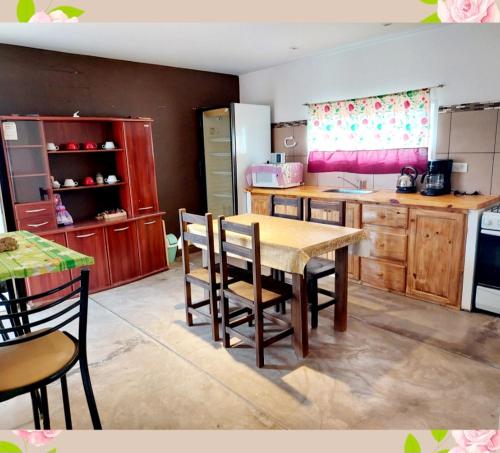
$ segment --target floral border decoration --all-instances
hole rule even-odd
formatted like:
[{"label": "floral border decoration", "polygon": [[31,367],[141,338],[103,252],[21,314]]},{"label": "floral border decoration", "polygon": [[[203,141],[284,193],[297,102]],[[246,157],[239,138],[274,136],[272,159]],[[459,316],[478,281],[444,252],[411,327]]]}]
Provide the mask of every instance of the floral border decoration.
[{"label": "floral border decoration", "polygon": [[500,11],[495,0],[419,0],[423,3],[430,5],[437,5],[437,11],[422,20],[421,23],[439,23],[443,22],[450,23],[481,23],[500,22]]},{"label": "floral border decoration", "polygon": [[[500,450],[500,430],[455,430],[451,431],[451,436],[456,444],[451,449],[444,446],[450,438],[448,430],[431,430],[431,435],[438,444],[432,453],[490,453]],[[407,435],[404,445],[404,453],[422,453],[422,449],[420,443],[412,433]]]},{"label": "floral border decoration", "polygon": [[34,0],[18,0],[16,13],[18,21],[24,23],[75,23],[79,22],[79,17],[86,12],[82,9],[67,5],[61,5],[56,7],[52,7],[52,0],[49,3],[45,10],[37,10]]},{"label": "floral border decoration", "polygon": [[[21,438],[23,442],[23,448],[11,442],[5,441],[0,441],[0,453],[28,453],[29,446],[42,447],[48,444],[62,432],[59,430],[14,430],[13,433]],[[57,453],[56,448],[52,448],[46,453]]]}]

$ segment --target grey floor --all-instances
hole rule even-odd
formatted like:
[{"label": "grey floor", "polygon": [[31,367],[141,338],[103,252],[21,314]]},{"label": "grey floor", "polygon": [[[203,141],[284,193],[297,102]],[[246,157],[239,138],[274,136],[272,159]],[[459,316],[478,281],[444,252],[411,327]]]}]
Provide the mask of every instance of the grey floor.
[{"label": "grey floor", "polygon": [[[209,327],[204,324],[189,328],[185,325],[181,269],[177,264],[172,270],[129,285],[93,295],[89,315],[89,358],[96,397],[105,429],[317,429],[379,428],[390,429],[498,427],[500,410],[500,318],[455,311],[354,284],[349,287],[349,324],[347,333],[333,333],[333,309],[322,311],[319,329],[311,333],[311,353],[304,361],[296,359],[288,338],[266,349],[266,368],[256,369],[254,350],[243,346],[227,349],[211,341]],[[29,398],[23,396],[0,404],[0,430],[31,426],[31,407]],[[91,428],[78,370],[73,370],[68,379],[75,429]],[[52,428],[64,428],[59,385],[49,387]]]}]

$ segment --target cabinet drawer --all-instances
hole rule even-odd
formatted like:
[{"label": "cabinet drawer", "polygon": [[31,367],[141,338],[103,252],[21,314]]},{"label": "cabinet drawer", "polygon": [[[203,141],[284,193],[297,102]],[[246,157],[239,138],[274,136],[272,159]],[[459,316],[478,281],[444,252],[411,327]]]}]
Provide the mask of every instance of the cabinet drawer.
[{"label": "cabinet drawer", "polygon": [[393,290],[404,293],[406,285],[406,266],[373,258],[361,257],[360,260],[360,268],[361,280],[377,288]]},{"label": "cabinet drawer", "polygon": [[142,219],[137,221],[139,237],[139,244],[141,263],[142,274],[148,274],[167,267],[166,257],[165,240],[163,227],[161,217],[151,217],[153,218]]},{"label": "cabinet drawer", "polygon": [[407,251],[407,238],[406,234],[400,233],[396,230],[388,228],[375,226],[367,226],[364,228],[371,242],[370,256],[377,258],[381,258],[400,261],[406,261]]},{"label": "cabinet drawer", "polygon": [[55,216],[55,208],[53,202],[41,202],[39,203],[29,203],[19,204],[15,205],[16,217],[21,220],[28,220],[44,216]]},{"label": "cabinet drawer", "polygon": [[[103,228],[90,228],[77,231],[67,232],[67,239],[68,247],[74,250],[94,258],[94,265],[90,266],[90,282],[89,284],[90,290],[94,292],[107,287],[110,285],[108,262],[104,232]],[[80,269],[75,269],[70,271],[73,278],[79,275]]]},{"label": "cabinet drawer", "polygon": [[406,207],[402,207],[383,205],[377,205],[363,204],[362,209],[362,224],[369,224],[402,228],[407,228],[408,222],[408,210]]},{"label": "cabinet drawer", "polygon": [[130,280],[140,275],[140,267],[137,228],[135,222],[130,222],[126,223],[113,225],[106,228],[111,279],[112,285]]},{"label": "cabinet drawer", "polygon": [[55,217],[54,213],[48,213],[40,215],[22,219],[18,219],[18,229],[22,230],[26,230],[34,233],[38,233],[43,231],[52,230],[57,228]]}]

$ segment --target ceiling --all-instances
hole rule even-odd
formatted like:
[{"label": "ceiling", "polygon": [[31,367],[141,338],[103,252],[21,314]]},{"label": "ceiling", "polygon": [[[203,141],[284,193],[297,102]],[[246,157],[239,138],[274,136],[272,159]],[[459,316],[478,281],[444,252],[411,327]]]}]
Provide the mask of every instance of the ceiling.
[{"label": "ceiling", "polygon": [[47,24],[0,24],[0,42],[4,43],[72,53],[217,72],[239,75],[306,57],[366,44],[378,40],[393,39],[399,36],[426,30],[431,25],[415,24],[385,24],[287,23],[113,23]]}]

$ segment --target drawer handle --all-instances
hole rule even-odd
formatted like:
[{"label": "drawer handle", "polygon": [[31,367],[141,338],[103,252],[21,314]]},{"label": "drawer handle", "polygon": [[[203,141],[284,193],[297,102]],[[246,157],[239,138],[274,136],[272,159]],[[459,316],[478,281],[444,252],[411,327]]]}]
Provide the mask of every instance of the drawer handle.
[{"label": "drawer handle", "polygon": [[128,230],[130,228],[128,225],[127,227],[114,229],[114,232],[120,232]]},{"label": "drawer handle", "polygon": [[156,220],[152,220],[154,221],[145,222],[144,225],[151,225],[156,223]]},{"label": "drawer handle", "polygon": [[25,213],[37,213],[42,212],[47,210],[46,208],[42,208],[40,209],[26,210]]},{"label": "drawer handle", "polygon": [[75,237],[79,239],[91,237],[96,235],[96,233],[90,233],[88,234],[78,235]]},{"label": "drawer handle", "polygon": [[50,222],[46,221],[48,222],[44,222],[39,224],[28,224],[29,227],[38,228],[42,226],[46,225]]},{"label": "drawer handle", "polygon": [[146,207],[142,207],[137,210],[141,210],[139,211],[143,210],[149,210],[154,208],[154,206],[148,206]]}]

